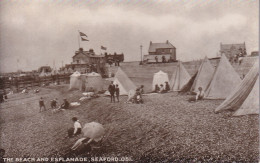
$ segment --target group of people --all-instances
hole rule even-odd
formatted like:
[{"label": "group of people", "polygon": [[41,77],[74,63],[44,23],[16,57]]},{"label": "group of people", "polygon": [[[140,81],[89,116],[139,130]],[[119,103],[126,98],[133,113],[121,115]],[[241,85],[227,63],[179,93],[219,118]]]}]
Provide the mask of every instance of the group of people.
[{"label": "group of people", "polygon": [[134,90],[129,91],[128,99],[127,99],[126,103],[131,103],[142,104],[144,103],[143,96],[142,96],[144,93],[144,87],[142,84],[141,86],[134,91]]},{"label": "group of people", "polygon": [[155,88],[153,92],[156,93],[166,93],[170,91],[170,86],[168,82],[166,80],[165,85],[165,86],[162,84],[160,84],[160,88],[157,83],[155,86]]},{"label": "group of people", "polygon": [[74,117],[70,120],[72,120],[74,124],[73,128],[68,129],[68,137],[71,138],[80,134],[81,134],[82,130],[82,127],[77,117]]},{"label": "group of people", "polygon": [[[86,130],[85,128],[85,134],[84,131],[83,131],[87,124],[86,123],[84,127],[83,130],[80,122],[77,117],[73,117],[71,120],[73,121],[73,127],[68,129],[68,137],[71,138],[80,136],[83,132],[83,137],[77,140],[76,142],[71,148],[70,152],[74,153],[75,154],[82,154],[88,152],[89,152],[93,149],[92,147],[97,145],[102,139],[104,135],[98,131],[102,130],[99,125],[99,129],[97,126],[95,130],[94,128],[96,127],[92,127]],[[91,134],[87,136],[86,133],[87,132],[91,132]],[[94,123],[98,124],[99,123],[95,122]],[[99,137],[97,140],[97,136],[99,136]],[[90,125],[92,126],[94,124]],[[102,126],[101,123],[100,125]],[[93,129],[92,131],[90,130]]]},{"label": "group of people", "polygon": [[[50,106],[51,104],[51,109],[59,109],[57,110],[62,109],[69,109],[70,104],[66,98],[63,99],[63,103],[59,106],[58,105],[58,99],[56,98],[52,100],[51,101]],[[47,110],[44,102],[43,97],[41,97],[39,101],[39,105],[40,109],[39,112],[45,111]]]},{"label": "group of people", "polygon": [[[167,62],[165,55],[164,57],[163,55],[161,61],[162,59],[162,63],[173,62],[174,61],[171,56],[168,60]],[[159,63],[158,58],[158,56],[155,56],[155,59],[156,63]]]},{"label": "group of people", "polygon": [[[142,84],[141,86],[134,91],[135,90],[131,90],[129,93],[127,103],[135,103],[140,104],[138,103],[143,103],[142,93],[143,95],[144,93],[144,87]],[[112,81],[108,88],[109,94],[110,92],[111,102],[115,102],[115,93],[116,95],[117,100],[119,103],[119,89],[118,84],[114,85],[114,84]],[[155,86],[154,93],[166,93],[170,91],[170,86],[168,82],[166,80],[165,85],[165,86],[162,84],[160,84],[160,88],[157,83]],[[189,99],[188,101],[193,102],[197,102],[195,101],[202,100],[204,97],[204,92],[201,86],[200,88],[199,86],[198,91],[197,93],[196,91],[196,96]]]},{"label": "group of people", "polygon": [[[166,59],[165,56],[162,56],[162,63],[166,63]],[[156,63],[158,63],[158,58],[159,57],[155,56]]]},{"label": "group of people", "polygon": [[111,99],[111,103],[114,102],[115,102],[115,93],[116,95],[117,100],[119,103],[119,98],[120,90],[117,83],[116,86],[113,82],[112,80],[111,83],[108,88],[108,90],[110,94]]},{"label": "group of people", "polygon": [[[168,82],[165,82],[165,86],[162,84],[160,84],[160,88],[157,83],[155,86],[155,88],[153,92],[156,93],[166,93],[170,91],[170,86]],[[187,101],[191,102],[195,102],[199,100],[203,100],[204,98],[204,94],[205,94],[202,87],[199,87],[197,93],[196,91],[196,96],[194,97],[192,97]]]},{"label": "group of people", "polygon": [[[131,90],[129,94],[130,94],[128,99],[127,102],[138,103],[143,103],[142,93],[143,95],[144,91],[144,88],[143,90],[144,86],[142,84],[140,87],[135,90]],[[114,84],[112,80],[111,83],[108,88],[108,90],[110,94],[111,99],[111,103],[114,102],[115,102],[115,95],[118,103],[119,101],[120,90],[118,84]]]},{"label": "group of people", "polygon": [[192,97],[187,101],[192,102],[196,102],[200,100],[203,100],[204,98],[204,94],[205,94],[202,88],[203,87],[199,87],[197,93],[196,91],[196,96],[194,97]]},{"label": "group of people", "polygon": [[6,102],[8,98],[6,93],[4,92],[5,93],[0,93],[0,103]]},{"label": "group of people", "polygon": [[235,63],[239,63],[239,65],[241,65],[243,60],[243,55],[241,54],[237,54],[235,55],[230,57],[229,60],[231,64]]}]

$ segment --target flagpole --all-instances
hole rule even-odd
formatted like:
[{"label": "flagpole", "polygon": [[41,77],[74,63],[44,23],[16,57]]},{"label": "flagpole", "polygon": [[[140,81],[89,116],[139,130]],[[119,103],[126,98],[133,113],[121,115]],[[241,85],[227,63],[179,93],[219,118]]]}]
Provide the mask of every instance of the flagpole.
[{"label": "flagpole", "polygon": [[17,63],[16,61],[17,65],[16,63],[17,71],[20,70],[18,68],[18,64],[19,59],[17,59]]},{"label": "flagpole", "polygon": [[[80,35],[78,32],[78,39],[79,49],[80,47]],[[77,31],[79,32],[79,30]]]}]

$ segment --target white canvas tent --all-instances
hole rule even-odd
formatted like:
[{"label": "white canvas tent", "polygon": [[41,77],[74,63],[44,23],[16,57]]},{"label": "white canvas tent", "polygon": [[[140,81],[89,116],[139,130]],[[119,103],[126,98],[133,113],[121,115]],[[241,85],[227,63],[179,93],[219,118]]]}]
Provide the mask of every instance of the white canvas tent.
[{"label": "white canvas tent", "polygon": [[69,73],[67,68],[64,69],[64,74],[68,74]]},{"label": "white canvas tent", "polygon": [[193,92],[197,92],[199,87],[203,87],[201,88],[205,91],[210,82],[212,78],[214,73],[214,69],[210,62],[209,61],[207,57],[205,57],[205,58],[202,62],[197,72],[196,78],[195,78],[190,91]]},{"label": "white canvas tent", "polygon": [[79,89],[82,85],[82,81],[80,76],[82,75],[77,71],[75,72],[71,75],[70,76],[70,85],[69,89],[74,89],[72,88]]},{"label": "white canvas tent", "polygon": [[120,95],[128,95],[128,92],[131,90],[135,90],[137,87],[136,86],[120,67],[119,67],[115,75],[113,83],[116,85],[117,83],[120,90]]},{"label": "white canvas tent", "polygon": [[[137,87],[136,86],[131,80],[120,67],[119,67],[116,73],[114,78],[113,79],[113,84],[116,85],[117,83],[120,91],[120,95],[128,95],[129,91],[131,90],[135,90]],[[110,95],[108,91],[105,92],[106,95]]]},{"label": "white canvas tent", "polygon": [[58,72],[60,75],[64,75],[65,74],[64,70],[58,70]]},{"label": "white canvas tent", "polygon": [[237,73],[229,62],[224,54],[223,54],[218,65],[210,82],[210,83],[205,92],[205,98],[208,99],[224,99],[234,90],[236,86],[240,84],[241,80],[240,76]]},{"label": "white canvas tent", "polygon": [[39,77],[45,77],[46,75],[45,71],[43,70],[39,75]]},{"label": "white canvas tent", "polygon": [[51,75],[55,75],[60,74],[59,71],[55,70],[57,69],[52,69]]},{"label": "white canvas tent", "polygon": [[68,73],[73,73],[74,72],[71,67],[68,69]]},{"label": "white canvas tent", "polygon": [[103,89],[103,80],[100,74],[94,72],[90,73],[81,75],[82,85],[80,88],[80,90],[86,89],[85,90],[85,91],[89,91],[89,90],[93,89],[93,91],[102,91]]},{"label": "white canvas tent", "polygon": [[238,116],[250,114],[259,114],[259,62],[257,61],[248,73],[243,80],[226,99],[222,104],[215,109],[215,113],[225,110],[231,110],[236,112],[232,115],[234,116]]},{"label": "white canvas tent", "polygon": [[43,70],[39,75],[39,77],[43,77],[50,76],[52,74],[45,72],[44,68]]},{"label": "white canvas tent", "polygon": [[155,73],[154,73],[152,87],[153,92],[155,89],[155,85],[157,84],[160,88],[161,83],[165,88],[165,82],[169,82],[168,74],[160,70],[159,72]]},{"label": "white canvas tent", "polygon": [[183,65],[181,61],[179,61],[177,67],[176,71],[173,74],[170,82],[170,86],[173,91],[177,91],[181,90],[181,89],[184,85],[188,83],[191,77]]}]

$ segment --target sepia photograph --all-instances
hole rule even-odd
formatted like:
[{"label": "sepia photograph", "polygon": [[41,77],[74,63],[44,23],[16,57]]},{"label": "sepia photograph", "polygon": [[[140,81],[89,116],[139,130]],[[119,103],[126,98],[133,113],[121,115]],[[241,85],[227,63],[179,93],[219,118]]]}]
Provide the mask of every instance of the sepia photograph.
[{"label": "sepia photograph", "polygon": [[155,163],[159,162],[194,163],[259,163],[259,151],[259,0],[254,0],[0,0],[0,163],[50,162],[55,163],[66,162],[70,163],[87,162],[126,162]]}]

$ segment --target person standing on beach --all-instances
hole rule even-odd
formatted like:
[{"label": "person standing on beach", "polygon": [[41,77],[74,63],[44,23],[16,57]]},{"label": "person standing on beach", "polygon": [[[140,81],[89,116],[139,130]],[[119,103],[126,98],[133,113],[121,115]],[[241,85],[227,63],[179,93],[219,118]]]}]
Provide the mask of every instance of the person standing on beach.
[{"label": "person standing on beach", "polygon": [[118,85],[117,83],[115,89],[116,97],[119,103],[119,98],[120,90],[118,86]]},{"label": "person standing on beach", "polygon": [[39,102],[40,111],[38,112],[41,112],[43,107],[45,111],[46,109],[43,98],[41,97],[39,101]]},{"label": "person standing on beach", "polygon": [[115,102],[115,95],[114,97],[115,89],[115,84],[114,86],[113,81],[111,81],[111,83],[108,88],[108,90],[110,93],[111,98],[111,102]]}]

